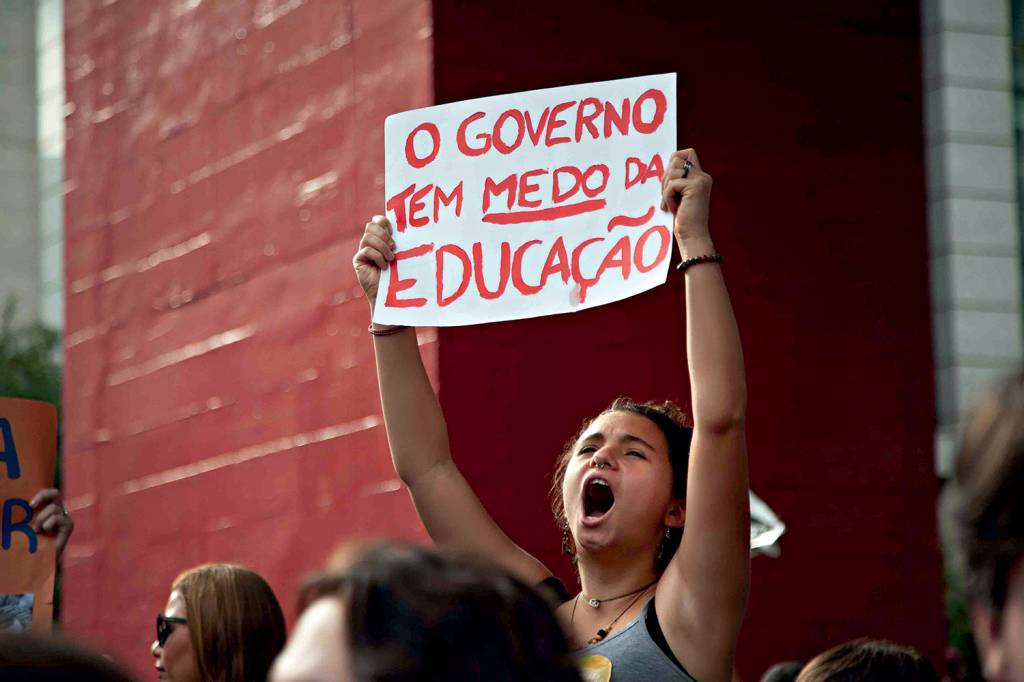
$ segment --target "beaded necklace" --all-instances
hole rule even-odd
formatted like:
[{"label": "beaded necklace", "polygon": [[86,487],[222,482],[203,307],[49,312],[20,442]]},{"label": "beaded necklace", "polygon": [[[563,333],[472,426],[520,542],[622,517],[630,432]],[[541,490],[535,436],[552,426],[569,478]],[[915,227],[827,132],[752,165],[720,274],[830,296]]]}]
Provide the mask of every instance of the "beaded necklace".
[{"label": "beaded necklace", "polygon": [[[611,631],[613,627],[619,620],[654,584],[653,583],[639,589],[636,595],[616,617],[604,628],[599,628],[595,636],[588,640],[587,646],[591,646],[598,643],[606,638]],[[574,622],[575,614],[581,593],[580,592],[575,599],[570,621],[571,626]],[[626,594],[616,598],[622,598],[630,595]]]}]

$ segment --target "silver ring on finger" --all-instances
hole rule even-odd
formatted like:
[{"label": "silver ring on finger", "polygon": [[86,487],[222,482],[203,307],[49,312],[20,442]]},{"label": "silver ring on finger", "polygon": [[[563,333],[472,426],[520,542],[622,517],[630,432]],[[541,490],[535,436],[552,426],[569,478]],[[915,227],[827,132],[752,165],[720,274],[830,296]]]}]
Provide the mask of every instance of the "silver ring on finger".
[{"label": "silver ring on finger", "polygon": [[693,168],[693,164],[691,160],[687,159],[684,163],[682,170],[682,178],[685,179],[687,178],[689,174],[691,169]]}]

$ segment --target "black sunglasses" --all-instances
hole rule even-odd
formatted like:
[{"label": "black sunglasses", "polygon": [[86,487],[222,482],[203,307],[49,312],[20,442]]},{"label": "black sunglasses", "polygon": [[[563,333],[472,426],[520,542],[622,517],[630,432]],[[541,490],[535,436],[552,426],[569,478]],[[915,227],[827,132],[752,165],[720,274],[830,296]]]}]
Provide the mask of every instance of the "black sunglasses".
[{"label": "black sunglasses", "polygon": [[173,629],[171,626],[172,623],[185,624],[188,622],[185,618],[175,617],[167,617],[162,614],[158,614],[156,618],[156,636],[159,647],[164,646]]}]

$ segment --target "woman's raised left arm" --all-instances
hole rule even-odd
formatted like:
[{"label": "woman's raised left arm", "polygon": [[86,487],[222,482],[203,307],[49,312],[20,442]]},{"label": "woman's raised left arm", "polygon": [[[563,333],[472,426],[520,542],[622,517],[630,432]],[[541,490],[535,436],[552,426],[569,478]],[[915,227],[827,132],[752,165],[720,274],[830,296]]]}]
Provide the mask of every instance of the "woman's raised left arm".
[{"label": "woman's raised left arm", "polygon": [[[748,474],[745,436],[746,386],[740,337],[719,263],[702,262],[685,269],[686,287],[686,340],[694,429],[688,469],[685,525],[681,545],[666,570],[657,591],[657,611],[669,644],[693,675],[702,680],[729,680],[731,674],[736,642],[745,609],[749,580],[749,519]],[[663,180],[663,207],[675,213],[674,230],[683,261],[717,254],[708,229],[711,177],[702,170],[694,149],[674,153]]]}]

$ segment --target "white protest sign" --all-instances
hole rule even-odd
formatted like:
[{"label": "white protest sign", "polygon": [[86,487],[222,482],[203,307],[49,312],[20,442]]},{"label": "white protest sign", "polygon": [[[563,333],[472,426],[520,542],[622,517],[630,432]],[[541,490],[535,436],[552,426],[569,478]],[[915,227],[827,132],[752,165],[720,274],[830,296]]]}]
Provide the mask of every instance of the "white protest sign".
[{"label": "white protest sign", "polygon": [[373,321],[386,324],[449,326],[525,318],[584,309],[632,296],[664,283],[673,245],[672,216],[660,210],[660,180],[676,141],[676,74],[665,74],[488,97],[400,113],[388,117],[385,124],[385,204],[397,247],[396,257],[382,274]]}]

